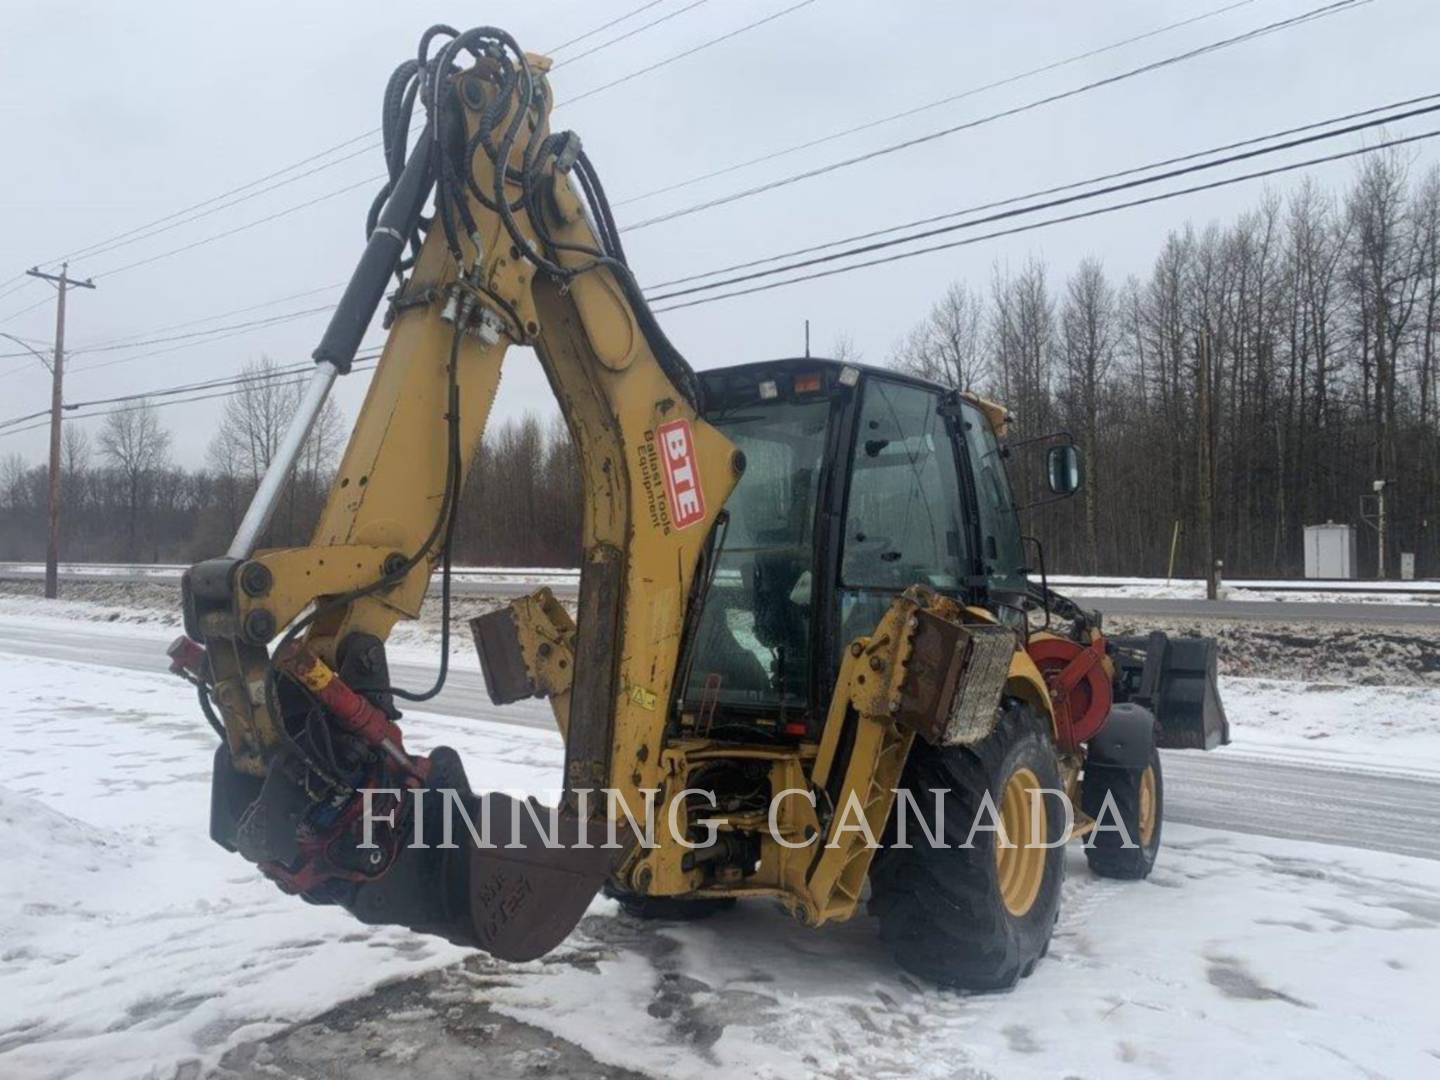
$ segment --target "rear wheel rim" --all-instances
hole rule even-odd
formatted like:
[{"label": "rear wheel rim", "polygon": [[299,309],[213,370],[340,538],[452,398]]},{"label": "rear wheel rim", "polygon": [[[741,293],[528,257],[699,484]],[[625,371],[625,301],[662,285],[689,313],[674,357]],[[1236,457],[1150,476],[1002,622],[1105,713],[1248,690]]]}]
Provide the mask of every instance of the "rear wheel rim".
[{"label": "rear wheel rim", "polygon": [[1139,796],[1139,830],[1141,847],[1149,848],[1154,838],[1157,818],[1157,790],[1154,766],[1147,766],[1141,776]]},{"label": "rear wheel rim", "polygon": [[999,810],[1005,844],[998,835],[995,843],[997,878],[1002,903],[1011,915],[1019,917],[1029,913],[1039,895],[1045,874],[1047,849],[1031,843],[1032,838],[1048,839],[1046,807],[1043,800],[1034,800],[1030,792],[1042,786],[1033,770],[1021,767],[1011,774],[1002,790]]}]

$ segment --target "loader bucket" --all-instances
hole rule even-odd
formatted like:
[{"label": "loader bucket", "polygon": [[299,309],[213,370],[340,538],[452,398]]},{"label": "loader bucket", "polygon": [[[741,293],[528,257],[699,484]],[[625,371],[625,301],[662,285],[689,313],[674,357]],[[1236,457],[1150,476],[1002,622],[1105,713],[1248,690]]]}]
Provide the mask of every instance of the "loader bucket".
[{"label": "loader bucket", "polygon": [[1167,748],[1208,750],[1230,742],[1228,721],[1217,689],[1217,641],[1213,638],[1193,636],[1172,636],[1159,632],[1143,635],[1108,638],[1110,654],[1116,666],[1115,693],[1116,702],[1131,702],[1147,707],[1154,713],[1159,725],[1157,745]]}]

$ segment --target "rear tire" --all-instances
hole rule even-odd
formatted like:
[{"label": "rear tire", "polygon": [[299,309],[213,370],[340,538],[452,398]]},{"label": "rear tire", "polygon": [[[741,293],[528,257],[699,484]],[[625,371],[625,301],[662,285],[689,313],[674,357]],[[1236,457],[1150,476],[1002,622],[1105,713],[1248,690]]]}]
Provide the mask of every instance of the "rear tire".
[{"label": "rear tire", "polygon": [[[912,815],[907,827],[909,848],[883,847],[872,866],[870,912],[879,918],[881,935],[902,968],[941,985],[974,990],[1005,990],[1029,974],[1046,951],[1058,912],[1064,869],[1064,818],[1051,795],[1040,799],[1044,819],[1036,829],[1053,848],[1025,848],[1026,834],[1008,836],[1016,848],[997,848],[995,831],[976,831],[970,848],[963,847],[982,808],[983,793],[988,791],[994,808],[1006,825],[1028,798],[1016,804],[1015,793],[1025,786],[1061,789],[1057,757],[1048,723],[1022,702],[1008,700],[994,732],[975,747],[938,748],[916,741],[901,780],[923,815],[932,815],[936,793],[944,789],[944,847],[932,847]],[[886,844],[893,843],[898,813],[893,813]],[[993,825],[992,815],[986,809],[980,824]]]},{"label": "rear tire", "polygon": [[[1087,764],[1082,784],[1082,810],[1096,820],[1104,808],[1107,791],[1112,797],[1114,810],[1106,812],[1103,824],[1110,827],[1085,839],[1085,853],[1091,871],[1101,877],[1125,880],[1142,880],[1150,874],[1159,852],[1164,812],[1163,777],[1158,749],[1151,748],[1149,764],[1143,769],[1126,769]],[[1114,830],[1116,814],[1132,844],[1126,847],[1123,837]]]},{"label": "rear tire", "polygon": [[616,900],[626,915],[643,920],[692,921],[709,917],[734,906],[735,897],[714,897],[687,899],[682,897],[664,896],[646,896],[624,891],[607,882],[603,889],[604,895]]}]

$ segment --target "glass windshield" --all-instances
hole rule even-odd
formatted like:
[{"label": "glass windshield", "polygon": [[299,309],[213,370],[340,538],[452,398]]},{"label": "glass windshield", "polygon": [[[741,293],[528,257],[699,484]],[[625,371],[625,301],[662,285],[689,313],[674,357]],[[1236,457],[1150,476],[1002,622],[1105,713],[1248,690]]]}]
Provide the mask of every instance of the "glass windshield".
[{"label": "glass windshield", "polygon": [[1002,592],[1024,592],[1026,588],[1023,548],[1015,505],[1003,458],[991,426],[979,409],[965,401],[962,405],[962,421],[967,449],[974,470],[981,539],[981,560],[983,572],[989,579],[991,589]]},{"label": "glass windshield", "polygon": [[927,584],[942,591],[958,591],[964,585],[968,555],[954,445],[940,409],[940,395],[928,389],[872,378],[865,383],[846,510],[839,611],[841,644],[872,631],[897,592],[913,584]]},{"label": "glass windshield", "polygon": [[808,703],[813,539],[816,493],[822,468],[830,409],[829,400],[819,398],[802,402],[778,401],[749,405],[706,418],[743,451],[747,467],[725,506],[730,515],[693,649],[694,661],[685,697],[688,704],[710,703],[764,709],[803,707]]}]

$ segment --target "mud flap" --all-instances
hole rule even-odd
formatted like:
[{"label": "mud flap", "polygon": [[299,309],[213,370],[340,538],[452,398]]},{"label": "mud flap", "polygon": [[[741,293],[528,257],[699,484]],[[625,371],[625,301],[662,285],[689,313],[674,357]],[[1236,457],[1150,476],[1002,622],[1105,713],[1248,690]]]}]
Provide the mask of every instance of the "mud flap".
[{"label": "mud flap", "polygon": [[1159,724],[1158,745],[1165,748],[1210,750],[1230,742],[1228,721],[1218,692],[1217,671],[1218,644],[1214,638],[1191,636],[1173,636],[1156,631],[1146,636],[1110,637],[1109,650],[1116,667],[1115,694],[1117,702],[1132,702],[1153,711]]}]

